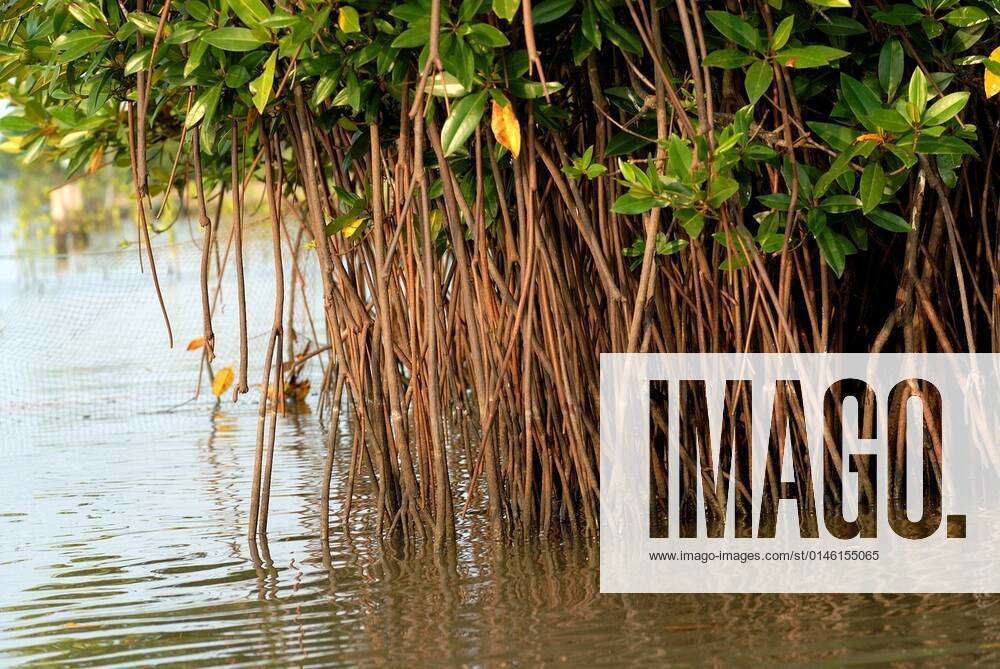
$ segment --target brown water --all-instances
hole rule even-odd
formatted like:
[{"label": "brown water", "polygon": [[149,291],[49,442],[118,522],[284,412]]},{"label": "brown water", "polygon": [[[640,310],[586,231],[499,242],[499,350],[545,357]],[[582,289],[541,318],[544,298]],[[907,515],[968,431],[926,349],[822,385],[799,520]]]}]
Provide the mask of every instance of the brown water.
[{"label": "brown water", "polygon": [[[82,257],[67,261],[0,262],[0,341],[6,376],[0,377],[0,666],[290,665],[451,666],[789,665],[840,666],[847,664],[997,664],[1000,659],[1000,598],[968,596],[626,596],[599,594],[596,545],[553,543],[517,545],[488,541],[476,514],[463,521],[454,558],[382,547],[374,541],[364,512],[355,515],[351,538],[338,530],[327,547],[318,540],[318,492],[323,458],[322,431],[316,415],[288,416],[279,423],[269,538],[258,546],[263,562],[255,563],[244,536],[257,409],[252,398],[217,406],[205,399],[174,406],[192,393],[198,363],[182,344],[197,333],[197,301],[189,297],[197,268],[184,253],[163,256],[163,272],[181,349],[166,353],[160,323],[143,277],[118,256]],[[333,516],[342,510],[348,453],[342,445],[335,468]]]}]

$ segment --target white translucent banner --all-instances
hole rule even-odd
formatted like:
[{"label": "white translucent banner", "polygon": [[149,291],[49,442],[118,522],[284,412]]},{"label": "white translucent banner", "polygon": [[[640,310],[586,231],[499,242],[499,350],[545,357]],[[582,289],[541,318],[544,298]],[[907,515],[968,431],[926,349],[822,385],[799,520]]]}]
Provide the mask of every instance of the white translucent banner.
[{"label": "white translucent banner", "polygon": [[1000,425],[1000,355],[986,354],[602,354],[601,363],[601,592],[1000,592],[1000,573],[995,562],[1000,548]]}]

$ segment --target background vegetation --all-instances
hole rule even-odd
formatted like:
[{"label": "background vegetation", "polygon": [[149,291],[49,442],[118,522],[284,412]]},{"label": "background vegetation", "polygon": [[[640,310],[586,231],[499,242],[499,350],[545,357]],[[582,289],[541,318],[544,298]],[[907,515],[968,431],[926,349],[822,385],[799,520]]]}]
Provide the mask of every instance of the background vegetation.
[{"label": "background vegetation", "polygon": [[[297,351],[282,344],[292,307],[282,299],[300,253],[320,255],[330,362],[325,390],[346,395],[354,422],[352,472],[374,481],[382,533],[449,540],[457,513],[482,505],[497,528],[514,527],[525,533],[597,532],[597,392],[600,351],[676,351],[997,350],[996,153],[1000,2],[972,0],[854,1],[528,0],[291,1],[231,0],[153,1],[9,0],[0,19],[0,86],[17,110],[0,120],[6,148],[29,162],[59,160],[71,175],[114,163],[132,172],[138,230],[157,283],[149,230],[158,216],[151,199],[175,192],[190,202],[204,228],[204,355],[211,361],[214,336],[211,325],[209,249],[231,249],[237,290],[243,291],[242,215],[248,184],[261,182],[271,221],[278,296],[263,385],[294,370]],[[250,533],[265,529],[274,425],[262,393]],[[234,394],[246,392],[247,336],[244,317]],[[220,221],[223,198],[232,200],[232,220]]]}]

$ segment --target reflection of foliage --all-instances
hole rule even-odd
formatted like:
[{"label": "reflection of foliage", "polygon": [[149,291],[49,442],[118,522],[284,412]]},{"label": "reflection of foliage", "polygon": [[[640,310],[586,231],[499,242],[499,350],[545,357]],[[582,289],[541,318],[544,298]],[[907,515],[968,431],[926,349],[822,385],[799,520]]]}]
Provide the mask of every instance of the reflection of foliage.
[{"label": "reflection of foliage", "polygon": [[28,168],[13,160],[9,154],[0,154],[9,170],[0,181],[14,192],[15,209],[8,216],[8,224],[14,226],[12,236],[22,250],[37,253],[49,253],[86,246],[92,234],[103,234],[114,237],[122,236],[122,221],[127,220],[129,208],[134,205],[120,195],[125,192],[122,177],[112,169],[103,169],[88,177],[87,182],[66,182],[64,171],[55,165],[38,162]]}]

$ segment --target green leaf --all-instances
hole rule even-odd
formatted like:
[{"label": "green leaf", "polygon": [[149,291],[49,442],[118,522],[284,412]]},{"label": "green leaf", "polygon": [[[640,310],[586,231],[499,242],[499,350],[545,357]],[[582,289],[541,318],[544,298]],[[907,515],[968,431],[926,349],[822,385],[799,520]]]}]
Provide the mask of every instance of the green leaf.
[{"label": "green leaf", "polygon": [[746,90],[750,104],[754,103],[765,93],[772,83],[773,77],[773,71],[771,65],[764,61],[756,61],[748,68],[745,79]]},{"label": "green leaf", "polygon": [[190,49],[187,61],[184,68],[184,78],[189,77],[194,70],[199,66],[208,47],[206,42],[199,40]]},{"label": "green leaf", "polygon": [[775,54],[776,60],[783,66],[801,69],[825,66],[834,61],[849,55],[849,53],[840,49],[821,45],[811,45],[813,46],[786,48]]},{"label": "green leaf", "polygon": [[261,0],[229,0],[229,5],[244,24],[252,28],[260,25],[262,21],[270,17],[270,12]]},{"label": "green leaf", "polygon": [[265,63],[262,73],[248,85],[253,96],[253,102],[259,113],[263,114],[271,95],[272,91],[277,56],[278,52],[273,50]]},{"label": "green leaf", "polygon": [[472,19],[481,9],[484,0],[462,0],[462,1],[459,7],[458,18],[459,23],[466,23]]},{"label": "green leaf", "polygon": [[859,135],[857,130],[837,124],[815,121],[807,121],[807,126],[821,138],[825,142],[834,149],[838,151],[843,151],[847,150],[852,146],[854,141]]},{"label": "green leaf", "polygon": [[840,90],[844,101],[855,117],[863,123],[872,112],[880,108],[881,103],[878,97],[873,91],[860,81],[842,72],[840,79]]},{"label": "green leaf", "polygon": [[439,97],[445,97],[450,98],[459,97],[467,94],[468,90],[460,83],[456,77],[447,72],[441,72],[431,78],[428,89],[430,94]]},{"label": "green leaf", "polygon": [[820,7],[831,8],[850,8],[851,6],[850,0],[808,0],[812,4]]},{"label": "green leaf", "polygon": [[75,0],[68,5],[69,13],[89,29],[102,32],[107,32],[107,20],[97,5],[83,0]]},{"label": "green leaf", "polygon": [[888,11],[875,11],[872,15],[875,20],[891,25],[900,26],[904,26],[919,22],[925,16],[922,12],[911,4],[893,4]]},{"label": "green leaf", "polygon": [[593,2],[588,0],[584,0],[584,7],[581,15],[579,35],[583,35],[584,39],[596,48],[600,48],[602,39],[600,30],[598,25],[596,13],[593,6]]},{"label": "green leaf", "polygon": [[843,151],[833,162],[827,172],[822,175],[816,182],[814,189],[814,197],[818,198],[822,196],[828,189],[839,177],[850,169],[851,161],[854,157],[861,155],[867,156],[874,149],[874,142],[870,141],[866,141],[852,145],[849,149]]},{"label": "green leaf", "polygon": [[776,51],[784,47],[791,35],[794,24],[794,15],[790,15],[781,21],[773,33],[772,38],[771,48]]},{"label": "green leaf", "polygon": [[969,92],[963,91],[946,95],[933,103],[924,113],[920,122],[925,126],[934,126],[943,124],[961,111],[965,106],[970,96]]},{"label": "green leaf", "polygon": [[644,55],[644,47],[638,36],[632,31],[615,21],[609,21],[605,19],[603,23],[608,40],[620,49],[634,55]]},{"label": "green leaf", "polygon": [[532,7],[532,21],[535,26],[549,23],[558,19],[564,15],[576,4],[576,0],[546,0]]},{"label": "green leaf", "polygon": [[773,193],[759,196],[755,198],[765,206],[771,209],[775,209],[781,211],[788,211],[791,204],[791,199],[789,194],[785,193]]},{"label": "green leaf", "polygon": [[300,17],[291,15],[277,11],[259,22],[260,26],[271,29],[276,29],[290,27],[295,25],[300,21]]},{"label": "green leaf", "polygon": [[158,18],[148,14],[140,12],[130,12],[127,17],[129,22],[133,24],[142,33],[148,35],[155,35],[158,28]]},{"label": "green leaf", "polygon": [[691,180],[691,167],[693,156],[691,150],[685,142],[678,135],[672,135],[668,142],[668,161],[671,169],[680,181],[688,184]]},{"label": "green leaf", "polygon": [[458,101],[452,108],[451,113],[446,120],[441,130],[441,141],[445,156],[449,156],[461,148],[474,131],[483,116],[487,94],[484,90],[467,96]]},{"label": "green leaf", "polygon": [[676,239],[668,241],[663,233],[659,233],[656,238],[656,244],[655,251],[657,255],[670,255],[679,252],[688,246],[689,242],[683,239]]},{"label": "green leaf", "polygon": [[543,97],[546,92],[551,93],[555,92],[563,88],[563,84],[556,82],[546,82],[545,86],[538,82],[519,80],[519,81],[510,81],[509,88],[510,93],[519,98],[528,99]]},{"label": "green leaf", "polygon": [[355,33],[361,31],[360,24],[360,18],[356,9],[348,5],[344,5],[339,9],[338,16],[338,26],[343,33]]},{"label": "green leaf", "polygon": [[746,53],[736,49],[723,49],[709,53],[705,59],[705,64],[711,67],[718,67],[724,69],[734,69],[748,64],[754,62],[754,58]]},{"label": "green leaf", "polygon": [[52,43],[52,48],[61,53],[58,59],[62,62],[69,62],[75,60],[92,51],[92,49],[108,40],[107,36],[88,30],[81,30],[62,35]]},{"label": "green leaf", "polygon": [[922,134],[917,138],[916,151],[919,153],[941,155],[976,155],[975,149],[965,142],[958,138],[949,136],[935,137]]},{"label": "green leaf", "polygon": [[807,226],[816,241],[821,254],[824,259],[834,272],[838,278],[842,276],[846,262],[846,256],[844,249],[828,226],[825,213],[820,209],[811,209],[807,217]]},{"label": "green leaf", "polygon": [[390,46],[393,48],[411,48],[424,46],[429,40],[429,24],[422,22],[404,31],[394,39]]},{"label": "green leaf", "polygon": [[226,27],[210,31],[203,38],[209,45],[226,51],[237,52],[251,51],[265,42],[260,39],[248,28]]},{"label": "green leaf", "polygon": [[605,156],[612,157],[631,154],[640,149],[651,144],[650,140],[627,131],[622,131],[612,136],[605,150]]},{"label": "green leaf", "polygon": [[913,72],[908,87],[907,100],[911,106],[911,116],[914,121],[919,120],[927,102],[927,80],[921,69],[918,66]]},{"label": "green leaf", "polygon": [[211,16],[211,11],[207,5],[200,0],[189,0],[184,4],[189,14],[195,19],[203,22],[208,21]]},{"label": "green leaf", "polygon": [[868,118],[876,127],[895,133],[900,133],[907,132],[911,127],[911,123],[897,111],[893,109],[878,108],[869,113]]},{"label": "green leaf", "polygon": [[691,238],[697,238],[704,229],[705,219],[704,215],[696,210],[690,209],[677,211],[677,217],[685,231]]},{"label": "green leaf", "polygon": [[22,116],[12,115],[8,115],[0,118],[0,131],[5,135],[25,135],[37,129],[35,124]]},{"label": "green leaf", "polygon": [[612,208],[613,213],[628,215],[635,215],[644,213],[654,208],[662,206],[661,202],[652,196],[644,195],[636,195],[629,192],[617,198]]},{"label": "green leaf", "polygon": [[838,37],[845,37],[857,35],[867,34],[867,30],[864,25],[856,20],[846,16],[838,15],[831,15],[824,21],[820,21],[816,26],[819,30],[828,35]]},{"label": "green leaf", "polygon": [[330,74],[325,74],[318,80],[314,89],[310,102],[314,106],[318,106],[331,95],[339,80]]},{"label": "green leaf", "polygon": [[485,47],[501,47],[509,45],[510,43],[506,36],[496,28],[486,23],[478,23],[470,26],[469,39]]},{"label": "green leaf", "polygon": [[[450,52],[444,59],[445,67],[450,71],[454,73],[461,84],[467,90],[473,87],[475,72],[474,54],[472,48],[466,44],[463,38],[457,37]],[[497,89],[490,89],[491,92]]]},{"label": "green leaf", "polygon": [[902,80],[904,69],[904,60],[903,49],[898,39],[893,38],[887,41],[881,51],[878,66],[878,76],[880,84],[891,101]]},{"label": "green leaf", "polygon": [[862,211],[866,214],[873,210],[880,204],[886,183],[886,176],[879,162],[873,161],[865,166],[861,178],[859,196],[862,202]]},{"label": "green leaf", "polygon": [[206,118],[210,119],[219,100],[221,93],[223,84],[220,82],[210,88],[203,93],[193,102],[185,120],[185,126],[189,129],[201,121]]},{"label": "green leaf", "polygon": [[708,11],[705,16],[721,34],[731,41],[748,49],[760,51],[761,39],[759,33],[753,26],[743,19],[727,12],[719,11]]},{"label": "green leaf", "polygon": [[134,74],[140,71],[148,68],[148,63],[151,53],[151,47],[147,47],[132,54],[126,62],[124,73],[127,75]]},{"label": "green leaf", "polygon": [[897,215],[880,208],[876,208],[866,213],[867,218],[878,226],[892,232],[908,232],[912,231],[911,226],[901,217]]},{"label": "green leaf", "polygon": [[508,21],[511,21],[516,13],[520,5],[520,0],[492,0],[492,7],[495,14],[499,17]]},{"label": "green leaf", "polygon": [[762,143],[753,143],[745,147],[745,156],[750,159],[756,161],[769,160],[775,158],[778,154],[774,149]]},{"label": "green leaf", "polygon": [[846,213],[861,209],[861,201],[852,195],[840,194],[842,195],[833,195],[821,201],[819,205],[823,210],[832,213]]},{"label": "green leaf", "polygon": [[965,6],[953,10],[944,16],[943,20],[951,25],[963,28],[974,26],[989,20],[988,15],[982,10],[976,7],[970,6]]},{"label": "green leaf", "polygon": [[738,191],[739,183],[734,179],[727,176],[717,176],[709,183],[709,205],[716,208],[720,206],[734,194]]}]

